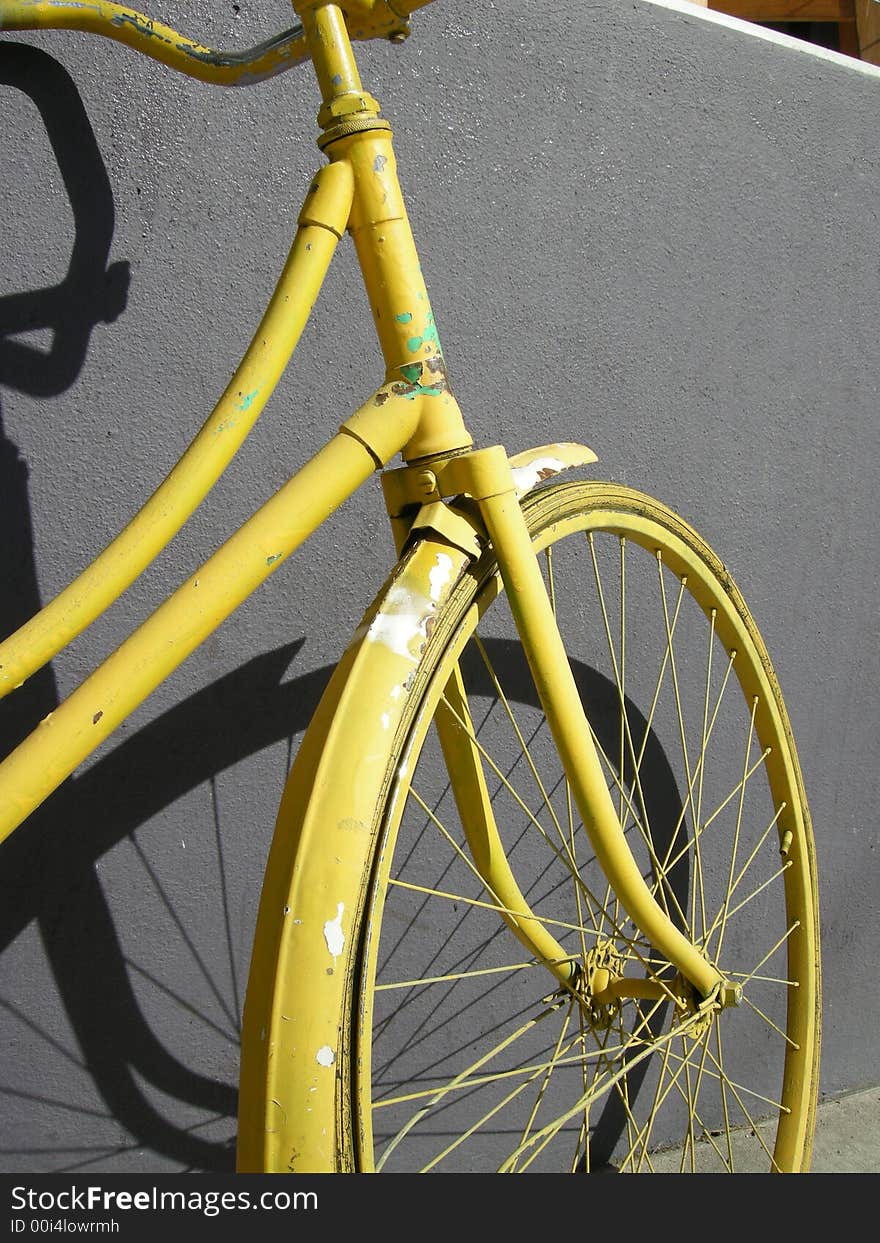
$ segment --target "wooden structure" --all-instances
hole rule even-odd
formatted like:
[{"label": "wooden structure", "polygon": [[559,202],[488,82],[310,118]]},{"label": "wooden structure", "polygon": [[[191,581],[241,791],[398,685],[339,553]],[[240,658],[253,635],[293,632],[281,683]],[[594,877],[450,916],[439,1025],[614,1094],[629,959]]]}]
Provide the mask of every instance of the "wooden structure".
[{"label": "wooden structure", "polygon": [[830,23],[838,27],[838,48],[841,52],[880,66],[880,0],[695,0],[715,10],[745,20],[770,24]]}]

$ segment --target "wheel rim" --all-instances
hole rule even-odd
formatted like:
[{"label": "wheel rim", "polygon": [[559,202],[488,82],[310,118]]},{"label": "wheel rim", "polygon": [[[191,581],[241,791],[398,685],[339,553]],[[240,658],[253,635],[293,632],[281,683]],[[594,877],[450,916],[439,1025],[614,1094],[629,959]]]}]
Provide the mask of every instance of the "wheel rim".
[{"label": "wheel rim", "polygon": [[[632,925],[600,875],[561,774],[492,568],[485,568],[474,608],[463,602],[398,773],[364,920],[362,975],[354,1028],[353,1089],[361,1168],[430,1170],[799,1169],[808,1160],[818,1049],[815,895],[809,824],[790,732],[761,641],[724,569],[684,524],[637,493],[576,484],[535,498],[528,513],[547,581],[628,840],[660,902],[744,995],[740,1006],[704,1015]],[[438,749],[424,731],[457,656],[467,676],[474,725],[505,849],[529,902],[581,967],[580,981],[610,982],[610,993],[560,990],[543,967],[528,963],[467,858]],[[659,997],[629,997],[648,978]]]}]

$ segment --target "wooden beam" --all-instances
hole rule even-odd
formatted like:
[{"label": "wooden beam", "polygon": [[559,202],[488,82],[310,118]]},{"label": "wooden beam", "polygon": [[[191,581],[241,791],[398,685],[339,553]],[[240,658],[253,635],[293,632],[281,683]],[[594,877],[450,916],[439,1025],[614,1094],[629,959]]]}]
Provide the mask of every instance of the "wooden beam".
[{"label": "wooden beam", "polygon": [[856,0],[855,7],[855,12],[860,58],[873,64],[880,65],[880,3],[876,0]]},{"label": "wooden beam", "polygon": [[856,59],[860,58],[858,35],[854,15],[851,20],[840,22],[838,26],[838,50],[842,53],[850,56]]},{"label": "wooden beam", "polygon": [[[852,19],[852,0],[709,0],[708,7],[735,17],[754,22],[797,22],[801,21],[836,22]],[[856,0],[865,8],[880,9],[877,0]]]}]

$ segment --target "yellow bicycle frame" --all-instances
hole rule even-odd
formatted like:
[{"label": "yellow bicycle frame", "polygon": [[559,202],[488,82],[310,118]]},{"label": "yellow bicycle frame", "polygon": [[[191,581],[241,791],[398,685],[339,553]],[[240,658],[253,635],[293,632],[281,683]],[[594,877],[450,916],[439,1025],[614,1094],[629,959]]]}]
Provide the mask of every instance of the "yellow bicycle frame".
[{"label": "yellow bicycle frame", "polygon": [[[184,659],[376,470],[402,452],[406,465],[396,483],[397,507],[388,506],[400,532],[426,526],[447,535],[460,519],[446,500],[465,493],[476,500],[485,533],[493,544],[526,654],[576,802],[598,858],[629,916],[708,1003],[729,1004],[736,999],[715,968],[659,908],[631,855],[612,803],[519,504],[511,461],[501,447],[474,451],[448,377],[397,174],[390,128],[359,78],[350,37],[402,36],[408,14],[420,5],[409,0],[348,0],[338,5],[313,0],[294,4],[305,30],[288,36],[286,46],[312,59],[322,95],[320,145],[329,159],[310,185],[286,266],[250,346],[217,406],[182,459],[132,522],[72,585],[0,647],[0,694],[12,690],[64,647],[122,593],[192,513],[221,473],[261,411],[301,334],[339,239],[347,229],[354,240],[386,366],[385,381],[318,453],[253,516],[0,765],[0,840],[9,835]],[[197,44],[105,0],[90,5],[0,0],[3,27],[74,26],[108,34],[189,73],[208,64],[234,81],[244,80],[241,56],[232,70]],[[439,721],[456,792],[472,808],[467,834],[488,886],[524,917],[516,921],[516,934],[567,983],[573,971],[555,940],[531,917],[503,856],[476,754],[466,754]],[[253,62],[268,73],[287,66],[283,57],[260,46]],[[570,460],[592,460],[584,449]]]}]

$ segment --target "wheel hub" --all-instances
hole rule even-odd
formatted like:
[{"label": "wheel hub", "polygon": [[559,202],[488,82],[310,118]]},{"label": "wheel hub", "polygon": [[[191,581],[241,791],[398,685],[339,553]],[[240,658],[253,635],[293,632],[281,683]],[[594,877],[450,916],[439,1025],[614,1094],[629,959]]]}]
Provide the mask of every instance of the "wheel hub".
[{"label": "wheel hub", "polygon": [[621,1006],[620,999],[612,996],[599,1000],[599,994],[606,994],[611,981],[623,974],[624,960],[613,940],[600,940],[587,954],[581,978],[583,989],[583,1005],[593,1027],[606,1030],[619,1014]]}]

